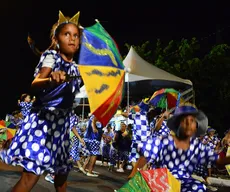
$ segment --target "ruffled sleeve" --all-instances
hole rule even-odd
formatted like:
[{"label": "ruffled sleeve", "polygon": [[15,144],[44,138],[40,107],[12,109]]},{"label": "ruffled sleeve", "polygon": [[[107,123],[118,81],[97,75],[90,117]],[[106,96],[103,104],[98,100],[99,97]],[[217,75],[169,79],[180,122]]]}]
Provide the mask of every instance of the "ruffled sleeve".
[{"label": "ruffled sleeve", "polygon": [[37,75],[41,69],[43,67],[47,67],[54,68],[55,64],[55,62],[58,58],[58,56],[57,51],[53,50],[47,50],[41,55],[40,60],[38,64],[35,69],[34,77],[37,76]]}]

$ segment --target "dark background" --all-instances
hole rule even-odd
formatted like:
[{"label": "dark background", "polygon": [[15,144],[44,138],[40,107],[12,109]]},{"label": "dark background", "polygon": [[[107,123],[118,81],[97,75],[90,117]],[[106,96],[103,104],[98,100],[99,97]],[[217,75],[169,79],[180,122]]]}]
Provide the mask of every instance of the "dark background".
[{"label": "dark background", "polygon": [[73,16],[76,12],[80,11],[80,22],[82,26],[89,26],[95,23],[94,19],[98,19],[104,27],[116,41],[122,55],[126,55],[128,51],[124,44],[127,43],[131,45],[140,45],[146,41],[150,41],[153,48],[157,39],[161,39],[166,45],[171,39],[180,40],[183,38],[188,38],[197,37],[201,44],[201,50],[204,52],[214,45],[216,42],[229,43],[230,38],[228,37],[230,22],[229,24],[230,12],[226,3],[214,1],[185,1],[181,2],[177,1],[129,1],[131,0],[101,1],[92,0],[90,1],[69,0],[61,1],[27,1],[9,0],[6,2],[1,2],[0,10],[1,26],[1,71],[0,80],[1,86],[0,109],[0,117],[4,118],[6,113],[10,113],[17,108],[17,101],[22,93],[26,92],[30,92],[30,85],[33,78],[34,69],[38,62],[39,57],[35,56],[29,47],[27,41],[27,36],[29,32],[35,41],[38,48],[45,50],[50,44],[49,34],[52,26],[58,19],[58,11],[61,10],[64,15]]}]

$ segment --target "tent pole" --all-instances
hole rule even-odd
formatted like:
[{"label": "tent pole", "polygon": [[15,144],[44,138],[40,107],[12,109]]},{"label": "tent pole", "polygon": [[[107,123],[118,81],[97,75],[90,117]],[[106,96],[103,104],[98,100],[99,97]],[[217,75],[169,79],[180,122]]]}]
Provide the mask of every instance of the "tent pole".
[{"label": "tent pole", "polygon": [[82,120],[84,120],[84,110],[85,98],[83,98],[83,102],[82,111]]},{"label": "tent pole", "polygon": [[[128,79],[127,84],[127,112],[129,113],[130,108],[129,110],[130,107],[129,106],[129,95],[130,97],[129,93],[130,95],[129,88],[129,73],[127,73],[127,81]],[[127,119],[127,126],[128,124],[128,117]]]}]

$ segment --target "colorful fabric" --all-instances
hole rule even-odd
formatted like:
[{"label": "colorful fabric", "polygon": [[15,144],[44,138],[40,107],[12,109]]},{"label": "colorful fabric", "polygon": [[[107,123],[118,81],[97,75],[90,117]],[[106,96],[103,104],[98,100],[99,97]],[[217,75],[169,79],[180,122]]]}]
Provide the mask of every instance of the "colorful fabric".
[{"label": "colorful fabric", "polygon": [[140,173],[141,172],[137,172],[133,178],[132,178],[125,184],[119,189],[118,188],[117,192],[144,192],[142,191],[146,192],[150,192],[152,191],[149,187],[145,180]]},{"label": "colorful fabric", "polygon": [[155,91],[153,95],[149,101],[149,103],[156,107],[164,108],[169,109],[170,109],[179,105],[183,100],[180,96],[179,92],[177,90],[170,88],[164,88],[157,91]]},{"label": "colorful fabric", "polygon": [[181,188],[181,182],[174,177],[167,168],[159,168],[157,169],[144,171],[140,171],[141,174],[145,180],[152,191],[173,192],[179,192]]},{"label": "colorful fabric", "polygon": [[85,85],[89,101],[91,113],[95,115],[100,122],[101,122],[103,126],[106,126],[115,113],[122,100],[124,85],[124,79],[125,75],[124,66],[122,62],[122,58],[116,45],[112,38],[102,26],[98,21],[97,23],[90,27],[84,28],[82,37],[82,42],[80,51],[79,62],[79,69]]},{"label": "colorful fabric", "polygon": [[[145,156],[148,162],[152,163],[153,168],[163,167],[167,167],[174,177],[178,179],[183,183],[181,187],[182,191],[186,191],[187,189],[192,190],[185,186],[191,187],[190,182],[193,181],[191,177],[195,167],[199,164],[204,164],[213,163],[217,160],[218,156],[214,151],[202,144],[199,140],[195,138],[191,138],[190,143],[189,149],[185,150],[179,149],[176,147],[172,136],[168,134],[168,136],[161,138],[155,137],[143,144],[145,145],[139,147],[142,154]],[[200,182],[194,181],[193,184],[197,184],[192,191],[204,191],[206,190],[205,186],[200,184]]]}]

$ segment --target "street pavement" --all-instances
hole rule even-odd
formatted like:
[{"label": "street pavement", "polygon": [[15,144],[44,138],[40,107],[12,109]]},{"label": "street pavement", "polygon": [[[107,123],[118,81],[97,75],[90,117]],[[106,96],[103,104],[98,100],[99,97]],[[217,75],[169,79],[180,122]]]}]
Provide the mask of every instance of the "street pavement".
[{"label": "street pavement", "polygon": [[[125,173],[118,173],[115,171],[109,172],[106,167],[101,167],[103,166],[96,165],[94,170],[100,173],[98,178],[90,177],[86,176],[79,172],[71,171],[68,178],[68,182],[67,192],[112,192],[116,189],[118,189],[122,186],[127,182],[127,177],[130,171],[125,171]],[[0,192],[10,192],[12,188],[19,179],[22,169],[19,167],[15,167],[4,164],[0,162]],[[44,180],[45,174],[40,177],[40,178],[37,184],[33,189],[32,192],[55,192],[54,185]]]},{"label": "street pavement", "polygon": [[[88,177],[83,174],[79,172],[71,171],[67,183],[68,183],[67,192],[113,192],[121,187],[127,182],[127,178],[130,172],[129,170],[126,170],[125,173],[117,173],[116,171],[110,172],[107,169],[107,167],[100,166],[98,162],[94,170],[100,173],[98,178]],[[19,167],[15,167],[4,164],[0,162],[0,192],[11,192],[12,188],[19,179],[22,169]],[[44,180],[45,174],[40,177],[40,178],[37,184],[31,192],[55,192],[54,185]],[[230,188],[222,187],[218,187],[218,192],[229,192]]]}]

